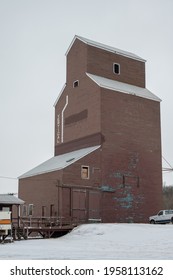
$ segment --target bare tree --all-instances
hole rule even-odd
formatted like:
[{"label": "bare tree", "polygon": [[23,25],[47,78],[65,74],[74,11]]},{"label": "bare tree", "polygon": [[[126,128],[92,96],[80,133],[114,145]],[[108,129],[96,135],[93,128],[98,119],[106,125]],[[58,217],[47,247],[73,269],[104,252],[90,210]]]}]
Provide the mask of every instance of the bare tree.
[{"label": "bare tree", "polygon": [[164,186],[163,189],[163,197],[164,209],[173,209],[173,186]]}]

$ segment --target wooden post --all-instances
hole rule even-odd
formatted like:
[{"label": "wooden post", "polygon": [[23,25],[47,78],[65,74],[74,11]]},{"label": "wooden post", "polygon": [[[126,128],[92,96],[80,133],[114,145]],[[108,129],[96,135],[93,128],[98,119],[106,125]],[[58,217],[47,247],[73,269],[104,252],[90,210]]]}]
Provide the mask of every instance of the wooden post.
[{"label": "wooden post", "polygon": [[17,227],[20,228],[20,207],[19,209],[20,205],[17,205]]}]

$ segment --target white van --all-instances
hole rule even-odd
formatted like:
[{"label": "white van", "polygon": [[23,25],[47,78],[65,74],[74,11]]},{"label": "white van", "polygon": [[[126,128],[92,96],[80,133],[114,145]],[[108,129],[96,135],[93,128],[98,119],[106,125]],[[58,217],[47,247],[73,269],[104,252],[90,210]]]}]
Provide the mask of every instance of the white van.
[{"label": "white van", "polygon": [[158,223],[160,224],[173,223],[173,210],[160,210],[157,215],[151,216],[149,218],[149,222],[152,224]]}]

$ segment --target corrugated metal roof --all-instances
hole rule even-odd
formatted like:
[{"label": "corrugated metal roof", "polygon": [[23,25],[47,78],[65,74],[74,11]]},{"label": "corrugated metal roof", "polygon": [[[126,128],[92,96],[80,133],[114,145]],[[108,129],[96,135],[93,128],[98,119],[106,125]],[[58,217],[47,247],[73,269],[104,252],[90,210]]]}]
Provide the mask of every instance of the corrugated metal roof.
[{"label": "corrugated metal roof", "polygon": [[145,62],[147,60],[144,60],[144,59],[140,57],[135,54],[113,47],[97,42],[80,36],[76,35],[75,35],[66,53],[66,55],[67,55],[71,48],[75,40],[78,39],[87,44],[95,47],[109,51],[117,54],[131,58],[137,60]]},{"label": "corrugated metal roof", "polygon": [[149,99],[160,102],[162,100],[159,98],[147,89],[145,88],[139,87],[125,83],[120,82],[115,80],[113,80],[95,75],[87,73],[86,73],[89,78],[90,78],[101,87],[116,91],[134,95],[144,98]]},{"label": "corrugated metal roof", "polygon": [[34,168],[20,176],[19,179],[33,176],[41,174],[55,171],[63,169],[68,166],[72,164],[78,160],[94,151],[100,147],[100,144],[99,146],[95,146],[82,149],[74,151],[60,155],[53,157]]},{"label": "corrugated metal roof", "polygon": [[19,205],[24,203],[24,201],[18,198],[13,195],[7,194],[0,194],[0,204],[4,204],[15,205]]}]

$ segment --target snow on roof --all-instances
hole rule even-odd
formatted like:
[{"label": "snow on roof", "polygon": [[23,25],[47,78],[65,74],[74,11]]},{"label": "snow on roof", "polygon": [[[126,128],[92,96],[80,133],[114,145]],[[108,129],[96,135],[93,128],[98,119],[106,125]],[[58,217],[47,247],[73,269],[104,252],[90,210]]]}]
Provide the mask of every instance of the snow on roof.
[{"label": "snow on roof", "polygon": [[90,78],[97,84],[101,87],[116,91],[134,95],[144,98],[149,99],[160,102],[162,100],[158,98],[158,97],[148,90],[148,89],[132,85],[125,83],[120,82],[115,80],[113,80],[99,76],[87,73],[86,73],[89,78]]},{"label": "snow on roof", "polygon": [[99,145],[97,146],[96,146],[85,148],[67,153],[53,157],[34,168],[20,176],[19,179],[20,179],[37,175],[45,173],[63,169],[68,166],[72,164],[78,160],[89,154],[94,151],[100,147],[100,145]]},{"label": "snow on roof", "polygon": [[137,60],[145,62],[147,60],[144,60],[144,59],[140,57],[135,54],[113,47],[97,42],[80,36],[76,35],[75,35],[66,53],[66,55],[67,55],[71,48],[75,40],[78,39],[86,44],[108,51],[124,56]]},{"label": "snow on roof", "polygon": [[9,194],[0,194],[0,204],[4,204],[15,205],[19,205],[24,203],[24,201],[18,198],[13,195]]}]

